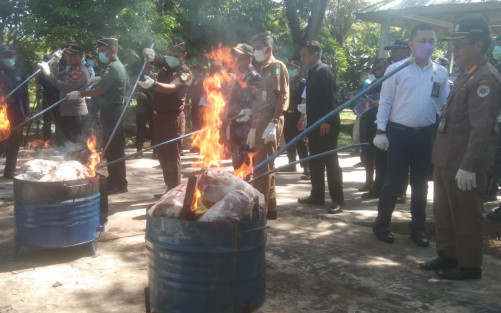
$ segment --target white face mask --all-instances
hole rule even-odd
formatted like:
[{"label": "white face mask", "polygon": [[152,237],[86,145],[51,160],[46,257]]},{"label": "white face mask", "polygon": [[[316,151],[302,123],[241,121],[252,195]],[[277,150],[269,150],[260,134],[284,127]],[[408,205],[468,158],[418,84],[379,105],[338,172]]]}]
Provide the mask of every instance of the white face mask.
[{"label": "white face mask", "polygon": [[266,52],[266,47],[265,49],[259,50],[255,50],[254,52],[254,56],[257,62],[263,62],[268,56],[268,54]]}]

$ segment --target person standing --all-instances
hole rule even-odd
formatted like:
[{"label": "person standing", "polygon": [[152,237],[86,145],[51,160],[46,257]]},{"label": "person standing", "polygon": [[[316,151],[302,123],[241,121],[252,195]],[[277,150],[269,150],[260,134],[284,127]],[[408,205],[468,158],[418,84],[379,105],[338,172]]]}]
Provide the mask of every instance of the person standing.
[{"label": "person standing", "polygon": [[497,118],[501,109],[501,77],[495,68],[487,60],[486,53],[491,42],[488,24],[480,18],[466,18],[458,21],[450,38],[455,62],[465,70],[456,79],[454,89],[442,113],[437,131],[433,154],[434,172],[434,206],[437,258],[425,263],[420,264],[420,268],[426,270],[436,270],[440,278],[452,280],[461,280],[480,279],[482,275],[481,267],[482,263],[483,232],[482,199],[487,181],[487,174],[491,167],[498,138]]},{"label": "person standing", "polygon": [[391,63],[395,63],[408,58],[410,55],[410,51],[409,46],[406,40],[400,39],[395,39],[390,46],[386,46],[385,45],[384,50],[389,50],[389,59]]},{"label": "person standing", "polygon": [[[411,203],[411,214],[412,218],[410,223],[411,239],[419,246],[425,247],[430,245],[425,233],[426,206],[428,186],[427,184],[433,144],[436,117],[444,105],[449,93],[448,74],[445,68],[434,63],[431,58],[436,42],[435,31],[429,24],[419,24],[411,32],[409,44],[414,62],[389,78],[382,85],[377,116],[377,131],[373,142],[376,147],[383,150],[388,150],[387,161],[387,175],[380,196],[378,204],[378,213],[373,229],[374,235],[380,240],[391,244],[395,239],[389,229],[392,215],[398,195],[405,183],[410,167]],[[403,60],[389,66],[386,72],[390,72],[408,60]]]},{"label": "person standing", "polygon": [[[306,81],[306,111],[307,125],[313,124],[337,107],[336,92],[336,80],[335,75],[329,65],[321,62],[320,57],[322,53],[322,49],[318,41],[309,41],[302,45],[300,52],[301,63],[308,69],[308,75]],[[342,212],[342,206],[344,203],[342,172],[339,163],[337,153],[309,161],[312,188],[309,196],[298,199],[298,202],[304,204],[324,204],[325,198],[325,172],[327,172],[327,177],[329,192],[332,202],[330,206],[327,210],[327,213],[334,214]],[[319,129],[316,129],[308,135],[308,143],[310,155],[314,155],[331,150],[336,149],[338,137],[340,130],[340,118],[337,113],[334,117],[322,123]]]},{"label": "person standing", "polygon": [[[278,139],[281,138],[283,127],[283,112],[287,110],[289,105],[289,75],[286,67],[284,63],[276,59],[273,55],[273,40],[270,33],[264,32],[256,35],[252,38],[251,43],[254,50],[253,53],[256,61],[260,63],[262,67],[261,94],[252,111],[252,126],[249,132],[247,140],[247,145],[255,150],[256,154],[253,158],[253,164],[258,164],[266,159],[275,153],[277,149]],[[269,175],[254,181],[252,185],[259,191],[264,194],[267,206],[267,219],[277,219],[277,205],[276,201],[275,180],[274,174]],[[256,177],[274,168],[274,162],[273,160],[253,173]]]},{"label": "person standing", "polygon": [[[107,151],[106,149],[104,156],[108,162],[121,158],[125,155],[125,135],[121,126],[121,122],[114,135],[110,140],[111,135],[119,120],[122,111],[123,111],[126,86],[126,72],[124,67],[118,56],[118,39],[113,37],[102,37],[97,40],[99,51],[99,61],[106,65],[101,77],[95,77],[93,82],[94,88],[82,91],[74,91],[69,93],[69,99],[79,99],[83,97],[90,97],[97,98],[100,108],[100,115],[103,134],[102,141],[105,146],[110,141]],[[128,184],[126,176],[125,160],[107,166],[108,172],[107,185],[108,183],[108,194],[126,193]]]},{"label": "person standing", "polygon": [[[14,177],[19,149],[22,137],[22,128],[15,129],[16,126],[28,118],[29,103],[28,84],[25,84],[7,98],[4,98],[2,105],[7,105],[7,115],[10,125],[10,134],[4,134],[8,136],[0,143],[2,152],[6,152],[6,160],[3,175],[4,178],[11,179]],[[27,78],[26,74],[22,71],[15,68],[16,58],[16,51],[10,47],[3,45],[0,49],[0,92],[4,97],[8,94]]]},{"label": "person standing", "polygon": [[[64,98],[69,92],[81,89],[87,86],[89,82],[90,75],[83,62],[84,50],[82,46],[75,44],[69,44],[63,47],[69,67],[56,75],[52,74],[48,62],[43,62],[39,63],[45,79],[59,90],[59,97]],[[86,124],[86,120],[88,113],[86,102],[83,98],[72,100],[68,99],[59,104],[59,126],[61,130],[61,136],[64,141],[59,145],[64,145],[66,141],[85,146],[86,139],[87,135],[84,131]]]},{"label": "person standing", "polygon": [[[35,79],[35,83],[37,87],[37,105],[39,110],[45,109],[59,100],[59,90],[55,86],[51,84],[43,74],[38,74]],[[54,123],[56,136],[54,137],[58,138],[57,133],[60,132],[59,121],[59,107],[56,106],[43,114],[42,139],[45,141],[50,140],[52,136],[52,123]],[[58,61],[55,61],[49,64],[51,73],[57,74],[58,68]],[[49,53],[43,57],[45,62],[49,61],[52,57]],[[61,140],[56,140],[56,145],[63,141]]]},{"label": "person standing", "polygon": [[[146,47],[143,51],[143,55],[159,69],[159,71],[156,82],[152,77],[145,76],[145,82],[138,82],[142,88],[151,90],[152,96],[153,126],[155,142],[160,143],[184,135],[185,125],[185,115],[184,110],[186,103],[187,92],[192,80],[190,69],[185,64],[186,54],[185,41],[181,38],[175,37],[169,45],[165,56],[157,53],[152,49]],[[182,148],[181,141],[159,147],[156,150],[163,173],[164,181],[168,191],[180,184],[181,178],[181,154]],[[159,198],[162,194],[155,194],[154,197]]]},{"label": "person standing", "polygon": [[[136,92],[137,105],[136,106],[136,142],[135,140],[136,152],[142,151],[146,138],[151,138],[151,146],[153,146],[154,142],[152,134],[153,132],[153,114],[151,105],[152,95],[149,89],[138,88],[140,89]],[[152,71],[153,66],[151,62],[147,62],[144,72],[141,78],[144,82],[144,76],[154,77]],[[142,158],[142,153],[138,155],[137,154],[136,158]]]}]

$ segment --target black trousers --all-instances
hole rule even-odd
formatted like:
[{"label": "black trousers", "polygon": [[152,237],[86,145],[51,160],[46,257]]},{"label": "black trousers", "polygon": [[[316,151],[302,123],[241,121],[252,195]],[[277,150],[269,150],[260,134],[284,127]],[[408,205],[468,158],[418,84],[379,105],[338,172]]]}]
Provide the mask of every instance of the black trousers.
[{"label": "black trousers", "polygon": [[59,118],[59,122],[61,130],[61,133],[65,141],[69,141],[76,144],[81,144],[85,146],[86,140],[88,136],[88,132],[84,131],[87,124],[87,114],[82,116],[62,116]]},{"label": "black trousers", "polygon": [[[101,107],[101,121],[103,132],[103,150],[107,143],[123,109],[123,105],[111,104]],[[125,148],[125,136],[121,123],[109,144],[104,156],[108,162],[121,158],[125,155],[124,146]],[[122,189],[127,187],[125,160],[120,162],[107,166],[108,172],[108,178],[107,182],[109,190],[115,187]]]},{"label": "black trousers", "polygon": [[[325,194],[325,172],[327,172],[327,179],[330,197],[331,197],[332,201],[342,204],[344,203],[342,171],[339,165],[338,155],[336,153],[325,157],[309,161],[312,189],[310,195],[311,198],[324,200]],[[331,125],[331,130],[329,134],[321,137],[318,129],[312,132],[308,137],[308,144],[311,156],[334,149],[337,147],[337,143],[339,132],[339,128],[333,128]]]},{"label": "black trousers", "polygon": [[[152,130],[153,126],[153,117],[151,107],[150,107],[142,101],[138,101],[138,105],[136,107],[136,143],[135,141],[136,150],[139,151],[143,149],[144,142],[148,138],[152,138],[152,146],[154,144],[152,136],[153,132]],[[148,125],[148,127],[145,126]]]},{"label": "black trousers", "polygon": [[[10,135],[1,142],[0,145],[2,152],[5,152],[6,156],[6,160],[4,170],[4,176],[8,177],[12,177],[15,173],[18,154],[19,148],[21,143],[22,135],[22,128],[14,129],[21,121],[22,117],[18,114],[15,114],[8,112],[8,117],[10,125],[11,130]],[[2,138],[6,134],[2,134]]]},{"label": "black trousers", "polygon": [[[286,144],[296,137],[300,132],[297,128],[297,124],[302,114],[298,112],[292,113],[284,113],[284,127],[283,131],[284,137]],[[296,155],[298,155],[300,160],[308,156],[308,147],[306,138],[302,138],[297,141],[295,145],[293,145],[287,150],[288,162],[290,163],[296,161]],[[303,168],[306,164],[300,163]]]}]

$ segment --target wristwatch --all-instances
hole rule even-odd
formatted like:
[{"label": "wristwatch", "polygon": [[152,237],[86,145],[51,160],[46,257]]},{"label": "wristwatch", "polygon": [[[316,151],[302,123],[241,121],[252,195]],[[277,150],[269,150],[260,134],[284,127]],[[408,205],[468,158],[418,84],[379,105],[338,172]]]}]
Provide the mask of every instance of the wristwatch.
[{"label": "wristwatch", "polygon": [[277,125],[278,123],[278,119],[274,118],[270,121],[273,123]]}]

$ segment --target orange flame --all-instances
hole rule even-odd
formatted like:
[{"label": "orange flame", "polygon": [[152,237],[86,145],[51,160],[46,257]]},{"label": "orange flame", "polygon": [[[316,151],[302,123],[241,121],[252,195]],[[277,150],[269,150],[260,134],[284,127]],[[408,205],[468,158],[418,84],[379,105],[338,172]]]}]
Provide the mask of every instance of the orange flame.
[{"label": "orange flame", "polygon": [[7,112],[7,106],[4,100],[3,96],[0,95],[0,141],[2,141],[9,137],[11,130],[10,123],[8,119]]},{"label": "orange flame", "polygon": [[46,141],[39,139],[32,141],[28,143],[28,146],[37,150],[41,148],[45,149],[49,147],[50,145],[50,139]]},{"label": "orange flame", "polygon": [[198,205],[198,200],[201,196],[201,192],[200,191],[196,186],[195,191],[192,204],[190,208],[191,211],[195,211],[197,209]]},{"label": "orange flame", "polygon": [[87,139],[87,146],[89,151],[91,151],[91,155],[89,156],[88,161],[87,167],[89,168],[91,177],[94,177],[96,174],[96,169],[95,171],[96,165],[100,163],[100,157],[98,153],[96,151],[96,137],[97,136],[93,135]]},{"label": "orange flame", "polygon": [[247,177],[249,175],[253,173],[253,157],[256,153],[257,152],[253,152],[248,154],[249,162],[249,164],[248,164],[244,161],[239,169],[234,170],[234,175],[240,178],[245,180]]},{"label": "orange flame", "polygon": [[200,148],[200,154],[204,156],[203,161],[193,166],[206,167],[220,164],[221,159],[224,155],[225,147],[219,141],[220,137],[219,133],[219,129],[222,123],[220,117],[221,113],[226,105],[226,101],[223,94],[224,88],[229,88],[233,82],[233,78],[228,73],[227,68],[233,64],[233,57],[231,54],[231,48],[222,46],[220,43],[217,48],[206,54],[207,58],[213,59],[215,63],[223,65],[220,70],[206,78],[203,83],[203,88],[206,99],[209,105],[202,108],[203,120],[203,128],[208,128],[207,130],[197,133],[192,136],[193,141],[192,146]]}]

